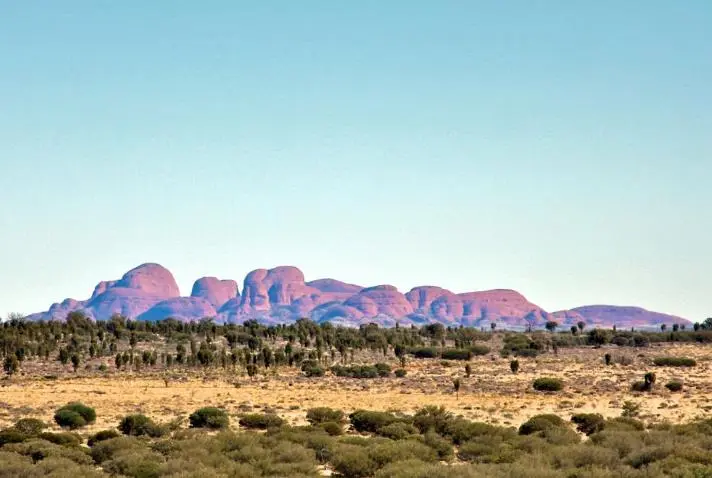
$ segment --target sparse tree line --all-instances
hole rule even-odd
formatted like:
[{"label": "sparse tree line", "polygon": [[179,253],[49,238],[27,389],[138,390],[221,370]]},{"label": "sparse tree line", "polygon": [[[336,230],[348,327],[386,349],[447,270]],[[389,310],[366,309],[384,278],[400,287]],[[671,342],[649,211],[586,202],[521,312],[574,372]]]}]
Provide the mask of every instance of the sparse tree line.
[{"label": "sparse tree line", "polygon": [[346,366],[354,362],[355,353],[367,351],[372,355],[398,359],[404,369],[407,358],[439,358],[445,360],[470,360],[473,356],[492,354],[489,343],[494,335],[502,337],[503,346],[498,352],[503,356],[531,357],[544,353],[557,353],[562,347],[599,346],[611,344],[623,347],[645,347],[652,343],[669,342],[712,342],[712,319],[708,319],[689,330],[675,324],[658,332],[594,328],[588,331],[583,321],[567,330],[557,332],[558,323],[548,322],[545,331],[521,333],[498,330],[492,326],[490,331],[465,327],[446,327],[441,324],[404,327],[384,328],[374,324],[365,324],[356,329],[302,319],[290,324],[265,326],[252,319],[240,325],[218,325],[208,319],[196,322],[185,323],[171,319],[155,322],[133,321],[117,315],[106,321],[92,321],[79,312],[71,312],[65,321],[30,322],[14,316],[0,326],[0,354],[6,374],[12,375],[20,371],[24,361],[30,359],[49,361],[55,360],[77,372],[88,361],[97,358],[113,358],[103,361],[102,370],[108,369],[112,362],[116,370],[170,369],[183,367],[237,369],[252,377],[262,372],[285,366],[301,368],[306,376],[321,376],[328,370],[345,376],[372,375],[370,371],[349,373],[335,366]]}]

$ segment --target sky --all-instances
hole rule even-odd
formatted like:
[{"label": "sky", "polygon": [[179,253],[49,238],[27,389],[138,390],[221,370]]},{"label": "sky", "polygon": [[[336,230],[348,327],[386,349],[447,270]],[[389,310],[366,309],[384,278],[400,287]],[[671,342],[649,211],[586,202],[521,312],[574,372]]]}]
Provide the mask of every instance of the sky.
[{"label": "sky", "polygon": [[436,284],[456,292],[511,287],[549,311],[590,304],[636,305],[698,321],[712,315],[712,6],[708,0],[550,1],[363,1],[291,0],[168,2],[89,0],[0,0],[0,314],[37,312],[67,297],[86,300],[99,280],[115,279],[142,262],[158,262],[172,271],[186,296],[196,278],[209,275],[241,281],[250,270],[288,264],[300,267],[308,279],[331,277],[361,285],[392,284],[404,292],[417,285]]}]

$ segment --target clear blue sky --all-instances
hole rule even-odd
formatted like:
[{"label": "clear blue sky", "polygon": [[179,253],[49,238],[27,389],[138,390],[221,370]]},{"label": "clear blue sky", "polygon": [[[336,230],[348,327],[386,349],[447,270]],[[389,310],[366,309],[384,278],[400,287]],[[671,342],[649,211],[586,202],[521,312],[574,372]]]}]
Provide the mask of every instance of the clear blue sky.
[{"label": "clear blue sky", "polygon": [[514,288],[548,310],[598,303],[629,304],[700,320],[712,314],[712,1],[651,1],[332,1],[19,1],[0,2],[0,314],[38,311],[65,297],[86,298],[98,280],[116,278],[140,262],[159,262],[173,271],[184,294],[199,275],[241,279],[253,268],[297,264],[309,278],[332,277],[361,284],[392,283],[405,291],[418,284],[438,284],[457,292],[490,288]]}]

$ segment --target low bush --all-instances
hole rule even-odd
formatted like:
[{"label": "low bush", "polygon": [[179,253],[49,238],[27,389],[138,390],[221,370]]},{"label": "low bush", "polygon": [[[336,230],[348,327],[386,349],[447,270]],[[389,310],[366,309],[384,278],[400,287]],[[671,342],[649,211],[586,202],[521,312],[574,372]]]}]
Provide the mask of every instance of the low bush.
[{"label": "low bush", "polygon": [[318,365],[312,365],[314,366],[310,366],[303,368],[303,372],[306,377],[323,377],[325,374],[325,369],[322,367]]},{"label": "low bush", "polygon": [[472,357],[472,351],[467,349],[450,348],[448,349],[444,349],[441,354],[441,358],[447,360],[470,360]]},{"label": "low bush", "polygon": [[395,376],[399,378],[402,378],[406,376],[407,375],[407,371],[404,369],[396,369],[394,372]]},{"label": "low bush", "polygon": [[112,430],[104,430],[98,432],[90,437],[87,444],[90,447],[92,447],[100,442],[111,439],[116,438],[120,436],[116,431]]},{"label": "low bush", "polygon": [[538,432],[542,432],[552,428],[566,428],[566,422],[557,415],[549,414],[543,414],[534,416],[520,426],[518,433],[521,435],[530,435]]},{"label": "low bush", "polygon": [[306,418],[309,423],[313,425],[321,424],[327,422],[331,422],[342,423],[344,420],[344,413],[340,410],[325,407],[311,408],[307,411]]},{"label": "low bush", "polygon": [[337,365],[332,367],[331,370],[333,374],[339,377],[360,378],[371,378],[386,377],[390,375],[391,369],[389,365],[384,363],[378,363],[373,365],[361,365],[343,366]]},{"label": "low bush", "polygon": [[353,427],[356,431],[376,433],[381,428],[401,420],[391,413],[385,412],[362,410],[358,410],[349,415],[349,418]]},{"label": "low bush", "polygon": [[71,429],[76,429],[95,422],[96,416],[95,410],[79,402],[71,402],[57,410],[54,417],[55,422],[60,426]]},{"label": "low bush", "polygon": [[40,420],[31,418],[24,418],[17,421],[13,427],[16,430],[27,435],[32,436],[38,436],[47,425]]},{"label": "low bush", "polygon": [[411,424],[402,422],[395,422],[377,429],[377,435],[396,440],[398,440],[406,438],[410,436],[419,434],[419,430]]},{"label": "low bush", "polygon": [[12,443],[20,443],[30,438],[28,435],[17,430],[10,428],[8,429],[0,430],[0,447]]},{"label": "low bush", "polygon": [[477,356],[481,356],[489,354],[491,351],[491,349],[484,345],[476,344],[470,347],[470,349],[472,355]]},{"label": "low bush", "polygon": [[654,365],[659,366],[682,367],[691,367],[696,366],[697,363],[695,359],[684,357],[676,357],[669,356],[665,357],[656,357],[653,361]]},{"label": "low bush", "polygon": [[677,392],[681,391],[683,387],[683,383],[677,380],[673,380],[669,382],[664,386],[670,391],[673,392]]},{"label": "low bush", "polygon": [[563,389],[563,383],[560,379],[549,377],[542,377],[534,380],[532,385],[535,390],[539,391],[543,391],[554,392],[559,391]]},{"label": "low bush", "polygon": [[56,433],[44,432],[39,435],[38,438],[42,439],[55,444],[65,446],[78,446],[82,443],[82,438],[77,434],[68,432]]},{"label": "low bush", "polygon": [[[133,436],[141,436],[160,437],[165,434],[165,430],[156,424],[150,419],[144,415],[140,414],[135,414],[124,417],[119,424],[118,428],[123,434]],[[211,428],[223,428],[221,427],[208,427]]]},{"label": "low bush", "polygon": [[320,424],[321,428],[330,436],[338,436],[343,434],[343,424],[340,422],[329,421],[331,422],[324,422]]},{"label": "low bush", "polygon": [[604,429],[606,422],[603,416],[599,414],[585,413],[572,415],[571,421],[577,426],[577,430],[587,436],[600,431]]},{"label": "low bush", "polygon": [[205,407],[196,411],[189,416],[190,428],[197,428],[222,429],[229,427],[229,419],[226,410],[214,407]]},{"label": "low bush", "polygon": [[255,413],[243,416],[239,421],[240,426],[250,429],[265,429],[279,427],[284,424],[284,420],[276,414],[263,414]]},{"label": "low bush", "polygon": [[410,349],[409,353],[413,355],[414,357],[419,359],[432,358],[436,358],[439,356],[437,348],[432,347],[422,347]]}]

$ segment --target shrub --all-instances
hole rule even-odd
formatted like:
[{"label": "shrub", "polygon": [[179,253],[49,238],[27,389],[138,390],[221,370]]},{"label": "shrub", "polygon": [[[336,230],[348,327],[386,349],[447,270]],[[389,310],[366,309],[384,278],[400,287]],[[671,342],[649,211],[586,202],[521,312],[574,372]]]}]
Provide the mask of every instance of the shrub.
[{"label": "shrub", "polygon": [[96,418],[96,414],[94,409],[79,402],[72,402],[57,410],[54,417],[55,422],[60,426],[72,429],[80,428],[94,422]]},{"label": "shrub", "polygon": [[10,428],[8,429],[0,430],[0,446],[12,443],[20,443],[30,438],[28,435],[14,429]]},{"label": "shrub", "polygon": [[364,365],[342,366],[337,365],[332,367],[331,370],[333,374],[340,377],[361,378],[369,378],[386,377],[390,375],[391,369],[389,365],[384,363],[378,363],[374,365]]},{"label": "shrub", "polygon": [[229,427],[229,418],[226,411],[222,409],[214,407],[205,407],[196,411],[189,416],[190,426],[192,428],[198,428],[221,429]]},{"label": "shrub", "polygon": [[341,445],[336,451],[332,459],[332,463],[334,470],[344,477],[355,478],[359,478],[372,476],[377,470],[378,466],[369,456],[366,450],[361,447],[355,446],[351,446]]},{"label": "shrub", "polygon": [[563,384],[561,380],[556,378],[548,377],[540,377],[542,378],[535,379],[532,385],[535,390],[540,391],[547,391],[554,392],[559,391],[563,389]]},{"label": "shrub", "polygon": [[470,360],[472,357],[472,351],[465,349],[451,348],[449,349],[444,349],[441,354],[441,357],[446,360]]},{"label": "shrub", "polygon": [[566,422],[557,415],[549,414],[543,414],[531,417],[529,420],[521,425],[518,431],[520,435],[529,435],[547,430],[551,428],[566,428]]},{"label": "shrub", "polygon": [[98,443],[107,440],[119,437],[120,436],[116,431],[112,430],[104,430],[96,433],[89,438],[87,443],[89,447],[92,447]]},{"label": "shrub", "polygon": [[13,428],[18,431],[27,435],[32,436],[36,436],[42,433],[42,429],[46,428],[46,424],[40,420],[31,418],[23,418],[16,422]]},{"label": "shrub", "polygon": [[484,345],[475,344],[469,348],[472,353],[472,355],[479,356],[487,355],[491,352],[490,348]]},{"label": "shrub", "polygon": [[324,422],[320,424],[321,428],[330,436],[337,436],[343,434],[343,427],[342,423],[338,422],[331,421],[329,422]]},{"label": "shrub", "polygon": [[605,420],[601,414],[580,413],[572,416],[571,421],[577,425],[577,430],[583,433],[587,436],[600,431],[604,429],[605,425]]},{"label": "shrub", "polygon": [[[133,436],[141,436],[146,435],[152,437],[161,437],[165,432],[161,427],[157,425],[150,419],[144,415],[140,414],[135,414],[124,417],[119,424],[118,428],[123,434]],[[217,427],[209,427],[213,429]]]},{"label": "shrub", "polygon": [[396,377],[401,378],[405,377],[407,375],[407,371],[406,370],[401,368],[402,369],[396,369],[394,372],[394,373]]},{"label": "shrub", "polygon": [[610,353],[606,353],[604,356],[604,360],[606,365],[608,366],[611,364],[612,358],[611,354]]},{"label": "shrub", "polygon": [[390,376],[391,371],[391,367],[388,364],[384,363],[375,363],[375,368],[379,377],[386,377]]},{"label": "shrub", "polygon": [[511,369],[512,373],[517,374],[519,370],[520,366],[520,365],[519,361],[515,359],[510,361],[510,371]]},{"label": "shrub", "polygon": [[326,407],[311,408],[307,411],[306,418],[309,423],[313,425],[321,424],[327,422],[333,422],[340,423],[344,421],[344,414],[341,410],[333,409]]},{"label": "shrub", "polygon": [[303,368],[304,375],[307,377],[322,377],[326,374],[324,368],[318,365],[312,365]]},{"label": "shrub", "polygon": [[422,347],[418,348],[410,349],[410,353],[416,358],[422,359],[427,358],[438,358],[438,352],[436,348],[432,347]]},{"label": "shrub", "polygon": [[250,429],[265,429],[279,427],[284,424],[284,420],[276,414],[262,414],[256,413],[254,414],[249,414],[242,417],[239,421],[240,426]]},{"label": "shrub", "polygon": [[349,418],[354,429],[360,432],[368,432],[375,433],[381,428],[391,424],[400,420],[391,413],[385,412],[362,410],[358,410],[349,415]]},{"label": "shrub", "polygon": [[656,357],[653,362],[655,366],[687,367],[691,367],[696,366],[697,362],[694,359],[685,357]]},{"label": "shrub", "polygon": [[402,422],[395,422],[378,429],[377,434],[381,436],[395,440],[400,440],[412,435],[416,435],[420,432],[416,427],[410,424]]},{"label": "shrub", "polygon": [[68,432],[56,433],[45,432],[40,434],[38,438],[45,440],[58,445],[67,446],[78,446],[82,443],[82,438],[77,434]]},{"label": "shrub", "polygon": [[683,387],[683,383],[677,380],[673,380],[669,382],[664,386],[670,391],[673,392],[677,392],[681,391]]}]

